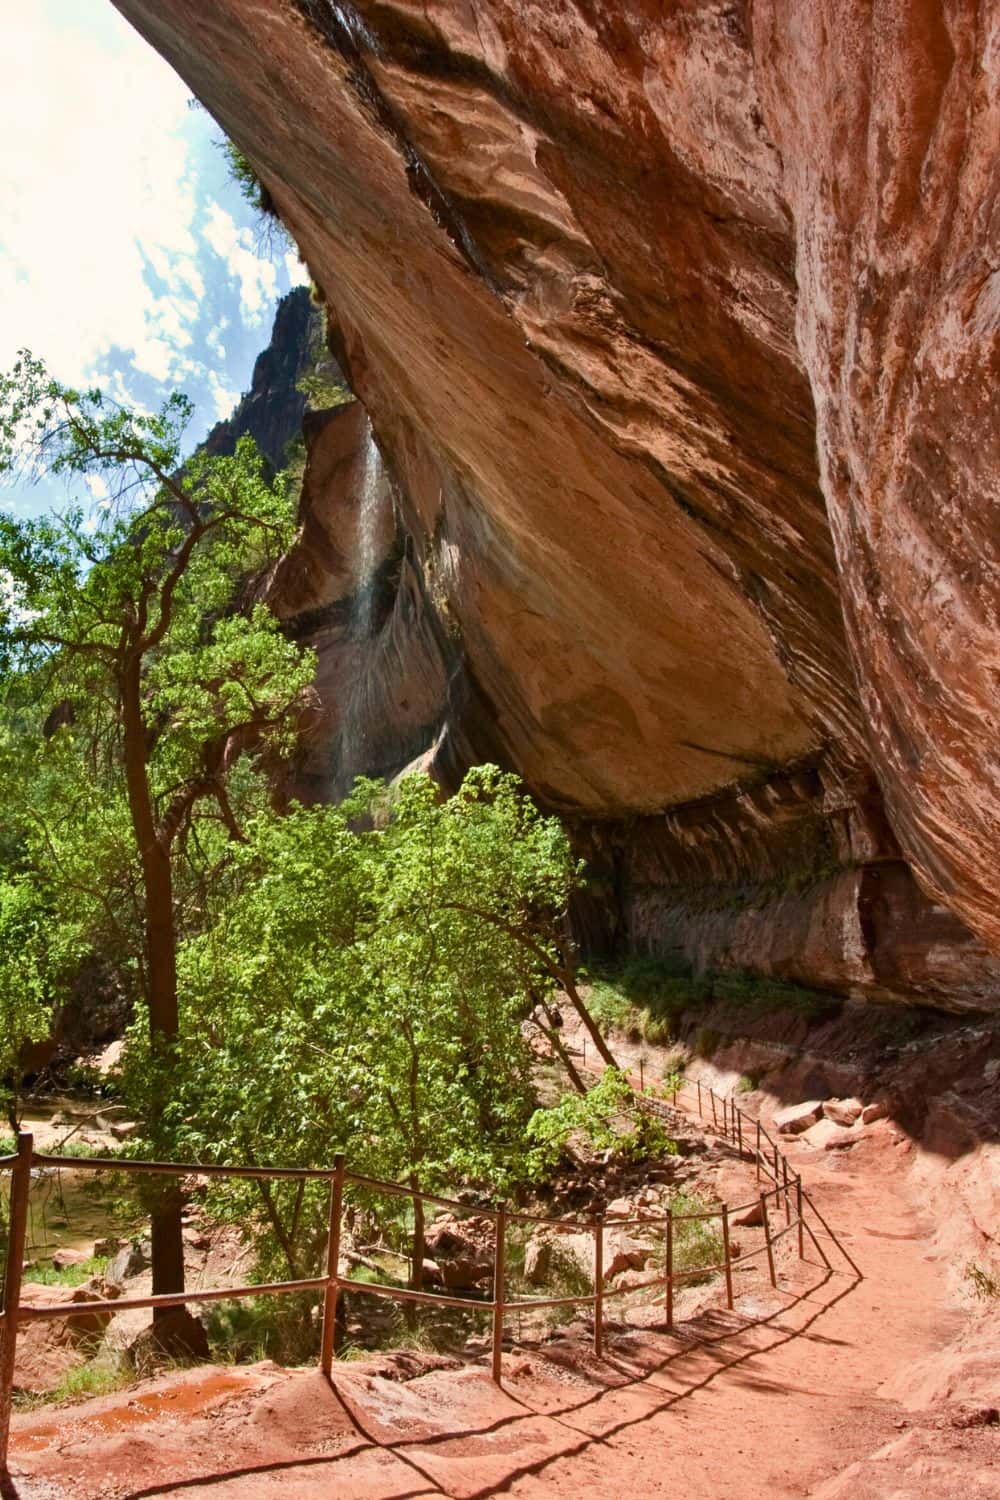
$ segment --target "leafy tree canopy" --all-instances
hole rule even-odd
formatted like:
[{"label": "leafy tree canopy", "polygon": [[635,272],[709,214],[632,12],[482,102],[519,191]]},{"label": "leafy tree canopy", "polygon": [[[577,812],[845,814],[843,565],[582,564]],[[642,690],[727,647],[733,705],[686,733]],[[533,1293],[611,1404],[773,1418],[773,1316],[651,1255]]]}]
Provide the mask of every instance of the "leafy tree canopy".
[{"label": "leafy tree canopy", "polygon": [[[533,1005],[550,992],[555,980],[535,951],[560,924],[578,869],[558,820],[542,816],[512,778],[487,765],[470,772],[458,794],[446,802],[427,775],[407,776],[395,788],[364,780],[340,807],[297,807],[281,818],[260,817],[238,853],[240,889],[208,931],[186,943],[180,957],[180,1083],[169,1110],[178,1150],[186,1157],[328,1165],[337,1149],[347,1152],[351,1169],[438,1192],[465,1181],[497,1195],[525,1177],[525,1128],[532,1112],[531,1055],[520,1024]],[[298,1274],[318,1253],[325,1229],[325,1196],[273,1185],[265,1191],[271,1250]],[[256,1203],[256,1185],[232,1184],[222,1191],[228,1210],[240,1218]],[[141,1050],[134,1048],[133,1087],[148,1087]],[[478,914],[482,908],[501,918],[502,927]]]}]

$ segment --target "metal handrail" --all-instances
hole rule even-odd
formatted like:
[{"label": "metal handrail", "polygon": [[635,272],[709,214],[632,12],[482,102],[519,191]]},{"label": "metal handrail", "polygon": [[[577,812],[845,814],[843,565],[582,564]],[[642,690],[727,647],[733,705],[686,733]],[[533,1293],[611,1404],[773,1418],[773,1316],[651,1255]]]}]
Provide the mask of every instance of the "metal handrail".
[{"label": "metal handrail", "polygon": [[[608,1228],[652,1227],[659,1216],[606,1221],[604,1217],[560,1218],[507,1210],[506,1206],[478,1205],[348,1171],[342,1155],[329,1168],[269,1167],[36,1154],[30,1134],[20,1135],[17,1155],[0,1157],[0,1170],[12,1168],[11,1221],[3,1302],[0,1315],[0,1474],[5,1473],[18,1323],[117,1312],[129,1309],[170,1307],[251,1296],[321,1291],[325,1293],[321,1365],[327,1376],[331,1371],[337,1303],[341,1290],[406,1302],[493,1313],[492,1376],[500,1382],[504,1315],[509,1312],[589,1305],[594,1307],[594,1349],[601,1356],[603,1301],[658,1287],[666,1294],[667,1324],[672,1327],[674,1285],[689,1278],[725,1272],[728,1306],[733,1307],[732,1267],[766,1253],[772,1285],[778,1286],[772,1246],[793,1230],[799,1230],[799,1254],[804,1256],[803,1231],[808,1232],[826,1265],[830,1264],[803,1210],[807,1204],[859,1278],[862,1274],[803,1188],[800,1174],[789,1177],[784,1156],[784,1181],[775,1164],[781,1151],[763,1126],[709,1087],[682,1080],[673,1092],[673,1101],[645,1100],[675,1111],[678,1092],[697,1088],[699,1102],[707,1095],[713,1102],[713,1121],[702,1115],[704,1129],[720,1129],[715,1104],[723,1102],[722,1134],[747,1155],[742,1140],[743,1121],[771,1148],[773,1161],[756,1145],[749,1152],[759,1179],[762,1171],[775,1183],[748,1203],[675,1216],[668,1207],[661,1220],[666,1232],[666,1269],[635,1285],[604,1290],[603,1237]],[[20,1304],[20,1286],[31,1172],[33,1166],[72,1170],[145,1172],[166,1175],[226,1176],[256,1180],[278,1179],[328,1181],[331,1185],[327,1275],[288,1281],[89,1301],[81,1304]],[[493,1296],[489,1300],[360,1281],[339,1274],[340,1219],[344,1184],[397,1195],[488,1218],[495,1223]],[[558,1231],[581,1230],[595,1235],[594,1292],[575,1296],[505,1300],[505,1237],[508,1222],[536,1224]],[[721,1218],[726,1259],[716,1264],[676,1270],[673,1264],[673,1225]],[[760,1202],[765,1245],[736,1257],[730,1255],[729,1217]],[[779,1205],[784,1196],[788,1223],[772,1232],[767,1215],[768,1199]],[[794,1191],[799,1211],[791,1217],[789,1194]]]}]

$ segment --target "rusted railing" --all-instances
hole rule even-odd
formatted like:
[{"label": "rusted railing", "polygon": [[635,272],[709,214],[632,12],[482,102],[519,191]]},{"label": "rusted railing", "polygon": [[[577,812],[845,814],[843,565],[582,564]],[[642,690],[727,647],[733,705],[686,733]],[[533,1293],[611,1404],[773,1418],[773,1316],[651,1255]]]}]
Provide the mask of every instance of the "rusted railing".
[{"label": "rusted railing", "polygon": [[[674,1327],[674,1288],[688,1277],[724,1273],[728,1308],[734,1307],[732,1267],[765,1253],[771,1285],[778,1287],[774,1243],[797,1229],[799,1258],[804,1258],[804,1234],[808,1234],[828,1270],[832,1264],[807,1219],[808,1207],[859,1278],[861,1273],[805,1192],[799,1173],[792,1174],[769,1133],[734,1104],[700,1083],[682,1082],[672,1093],[672,1106],[642,1094],[641,1107],[670,1119],[680,1091],[691,1092],[702,1121],[730,1141],[742,1159],[755,1162],[757,1180],[771,1179],[752,1201],[697,1213],[677,1214],[668,1206],[663,1217],[664,1271],[634,1286],[604,1290],[604,1234],[609,1225],[603,1215],[582,1219],[552,1218],[508,1209],[507,1205],[477,1206],[347,1170],[344,1155],[336,1155],[330,1168],[284,1168],[59,1156],[35,1151],[32,1134],[19,1134],[17,1155],[0,1157],[0,1171],[11,1171],[10,1218],[3,1300],[0,1321],[0,1474],[6,1470],[18,1327],[26,1322],[106,1313],[317,1290],[324,1293],[320,1367],[328,1377],[332,1369],[338,1301],[343,1289],[404,1302],[486,1311],[492,1314],[491,1374],[499,1384],[505,1317],[508,1313],[587,1305],[593,1308],[593,1349],[599,1358],[603,1349],[604,1302],[657,1286],[663,1293],[666,1327]],[[89,1301],[83,1307],[61,1303],[22,1305],[20,1299],[31,1177],[34,1167],[155,1174],[330,1182],[329,1222],[324,1275],[288,1281]],[[339,1273],[344,1188],[347,1184],[490,1218],[496,1224],[492,1296],[488,1301],[356,1279]],[[540,1225],[563,1231],[576,1229],[594,1234],[593,1292],[575,1296],[508,1299],[505,1257],[507,1226],[513,1222]],[[676,1227],[681,1222],[718,1219],[722,1225],[723,1259],[714,1265],[675,1269]],[[733,1216],[758,1204],[764,1246],[733,1258],[729,1227]],[[613,1227],[655,1227],[649,1216],[612,1220]],[[784,1214],[785,1224],[775,1231],[770,1218],[771,1209]]]}]

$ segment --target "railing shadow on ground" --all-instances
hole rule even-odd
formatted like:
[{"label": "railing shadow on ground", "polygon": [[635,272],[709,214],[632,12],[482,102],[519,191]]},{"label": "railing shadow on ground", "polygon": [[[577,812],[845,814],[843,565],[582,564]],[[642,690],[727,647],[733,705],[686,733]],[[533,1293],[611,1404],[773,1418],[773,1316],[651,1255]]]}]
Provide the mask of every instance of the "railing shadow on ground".
[{"label": "railing shadow on ground", "polygon": [[[539,1410],[516,1397],[505,1384],[502,1393],[519,1410],[488,1423],[436,1433],[386,1438],[365,1416],[336,1377],[328,1379],[328,1390],[360,1440],[334,1455],[307,1456],[278,1463],[227,1469],[132,1490],[123,1500],[148,1500],[214,1483],[218,1484],[264,1475],[326,1468],[335,1483],[339,1466],[367,1451],[387,1452],[419,1478],[420,1487],[410,1491],[393,1490],[394,1500],[448,1492],[426,1462],[426,1454],[450,1443],[489,1438],[524,1421],[535,1428],[548,1422],[563,1429],[573,1441],[531,1463],[512,1466],[503,1476],[476,1491],[463,1491],[463,1500],[484,1500],[506,1490],[520,1478],[541,1476],[552,1465],[573,1458],[651,1420],[697,1394],[730,1373],[798,1338],[811,1337],[810,1329],[856,1288],[857,1278],[833,1288],[835,1273],[818,1265],[819,1278],[765,1317],[733,1320],[733,1316],[715,1309],[676,1329],[672,1337],[687,1335],[681,1347],[636,1370],[605,1354],[604,1365],[621,1378],[563,1406]],[[780,1335],[762,1345],[736,1350],[696,1377],[678,1378],[679,1389],[666,1390],[652,1382],[692,1355],[719,1348],[759,1329],[773,1329]],[[597,1432],[576,1426],[571,1418],[640,1386],[650,1396],[643,1412],[615,1420]],[[812,1300],[827,1286],[833,1291],[799,1326],[790,1328],[781,1321],[795,1308]],[[712,1332],[713,1318],[721,1318],[729,1325]],[[663,1336],[666,1330],[644,1330],[640,1332]],[[787,1395],[788,1388],[771,1385],[771,1389]],[[544,1350],[536,1354],[544,1362]]]},{"label": "railing shadow on ground", "polygon": [[[501,1383],[505,1315],[517,1310],[589,1306],[593,1309],[593,1354],[604,1359],[604,1303],[620,1293],[604,1289],[603,1246],[606,1225],[602,1216],[573,1223],[594,1233],[594,1291],[584,1296],[506,1300],[505,1243],[508,1221],[568,1228],[568,1220],[508,1211],[504,1205],[475,1209],[496,1224],[493,1296],[488,1302],[353,1280],[338,1273],[344,1184],[349,1182],[468,1211],[469,1204],[347,1172],[342,1155],[330,1169],[274,1168],[57,1157],[34,1152],[31,1136],[20,1136],[17,1156],[0,1159],[0,1169],[12,1169],[11,1214],[3,1309],[0,1315],[0,1475],[5,1473],[18,1322],[67,1316],[66,1304],[21,1306],[20,1288],[32,1164],[81,1169],[329,1180],[331,1185],[326,1275],[315,1279],[87,1303],[87,1311],[119,1312],[130,1307],[152,1307],[308,1290],[324,1291],[324,1310],[320,1368],[329,1381],[332,1369],[335,1319],[340,1292],[352,1289],[401,1301],[477,1308],[493,1312],[492,1380]],[[836,1273],[806,1214],[807,1207],[859,1280],[861,1272],[805,1191],[799,1174],[790,1174],[778,1147],[759,1121],[752,1120],[732,1101],[699,1084],[681,1083],[673,1090],[672,1104],[643,1097],[642,1106],[669,1119],[682,1090],[694,1094],[702,1127],[723,1135],[741,1159],[753,1161],[759,1185],[762,1176],[774,1183],[757,1195],[765,1244],[741,1257],[730,1256],[729,1215],[737,1210],[724,1203],[717,1210],[684,1216],[665,1211],[665,1270],[629,1292],[658,1287],[664,1292],[666,1329],[675,1333],[673,1306],[675,1285],[692,1274],[716,1271],[725,1275],[727,1308],[734,1309],[732,1267],[766,1253],[771,1286],[779,1288],[773,1246],[786,1234],[797,1230],[799,1261],[805,1261],[804,1237],[807,1232],[826,1269],[821,1285]],[[716,1266],[675,1271],[672,1256],[674,1225],[681,1219],[721,1219],[725,1259]],[[697,1339],[664,1360],[664,1368],[694,1349],[709,1347],[718,1340]],[[770,1227],[768,1201],[779,1211],[783,1201],[786,1225],[776,1232]],[[746,1322],[738,1332],[770,1323],[770,1318]],[[634,1220],[614,1220],[616,1227],[629,1227]],[[614,1385],[596,1393],[592,1400],[602,1399]],[[761,1352],[753,1349],[730,1365]],[[635,1378],[646,1382],[655,1369]],[[167,1493],[153,1488],[142,1494]],[[754,1145],[744,1140],[746,1129]],[[738,1336],[732,1330],[720,1337]]]}]

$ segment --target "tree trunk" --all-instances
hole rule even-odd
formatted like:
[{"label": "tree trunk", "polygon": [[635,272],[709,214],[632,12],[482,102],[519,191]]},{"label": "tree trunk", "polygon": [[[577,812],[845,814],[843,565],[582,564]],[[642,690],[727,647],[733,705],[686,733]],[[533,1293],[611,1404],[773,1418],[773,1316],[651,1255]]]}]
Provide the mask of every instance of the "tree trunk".
[{"label": "tree trunk", "polygon": [[579,1094],[587,1094],[587,1087],[568,1051],[562,1042],[557,1028],[546,1026],[533,1016],[535,1024],[549,1043],[551,1047],[563,1065],[572,1084]]},{"label": "tree trunk", "polygon": [[[425,1231],[425,1219],[423,1201],[415,1195],[413,1200],[414,1212],[414,1225],[412,1239],[412,1262],[411,1285],[414,1290],[423,1290],[423,1264],[426,1254]],[[410,1177],[410,1185],[416,1195],[419,1191],[419,1179],[415,1174]]]},{"label": "tree trunk", "polygon": [[565,966],[559,976],[566,994],[591,1038],[598,1053],[607,1065],[617,1069],[618,1065],[599,1029],[590,1014],[576,987],[572,972],[569,966]]},{"label": "tree trunk", "polygon": [[[419,1197],[413,1196],[414,1224],[411,1245],[411,1270],[410,1285],[413,1290],[419,1291],[423,1290],[423,1264],[426,1252],[425,1235],[425,1219],[423,1203]],[[405,1305],[405,1320],[407,1328],[412,1332],[417,1331],[419,1320],[419,1305],[408,1301]],[[410,1185],[416,1194],[419,1190],[419,1177],[415,1174],[410,1175]]]},{"label": "tree trunk", "polygon": [[[140,856],[144,896],[149,1028],[152,1059],[165,1071],[169,1066],[169,1053],[178,1033],[176,946],[170,849],[159,839],[149,786],[145,729],[141,706],[141,657],[129,656],[121,676],[125,772],[131,820]],[[154,1294],[184,1291],[184,1261],[181,1219],[182,1203],[180,1184],[170,1181],[158,1186],[151,1205],[152,1289]],[[154,1085],[148,1130],[156,1152],[166,1148],[162,1130],[163,1073]],[[154,1323],[169,1313],[169,1309],[155,1309]]]}]

